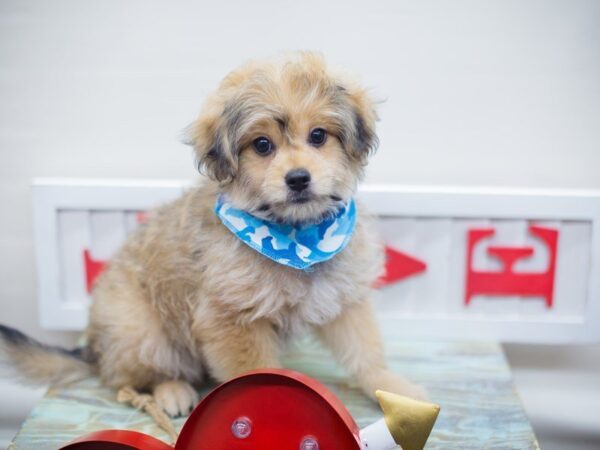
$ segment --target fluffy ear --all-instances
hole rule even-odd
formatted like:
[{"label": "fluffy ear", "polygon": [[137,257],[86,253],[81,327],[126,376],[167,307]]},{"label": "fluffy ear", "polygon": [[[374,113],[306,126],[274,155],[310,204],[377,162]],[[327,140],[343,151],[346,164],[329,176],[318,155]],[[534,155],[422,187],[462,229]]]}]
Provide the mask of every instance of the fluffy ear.
[{"label": "fluffy ear", "polygon": [[356,87],[352,88],[348,88],[340,87],[341,90],[349,106],[347,116],[346,132],[344,138],[344,143],[350,155],[365,163],[370,155],[375,152],[379,144],[379,141],[375,131],[378,118],[375,107],[375,103],[364,89]]},{"label": "fluffy ear", "polygon": [[235,175],[238,166],[237,155],[231,145],[222,116],[215,108],[206,108],[200,117],[186,128],[184,142],[189,145],[193,146],[195,152],[198,170],[216,181],[224,183],[231,181]]}]

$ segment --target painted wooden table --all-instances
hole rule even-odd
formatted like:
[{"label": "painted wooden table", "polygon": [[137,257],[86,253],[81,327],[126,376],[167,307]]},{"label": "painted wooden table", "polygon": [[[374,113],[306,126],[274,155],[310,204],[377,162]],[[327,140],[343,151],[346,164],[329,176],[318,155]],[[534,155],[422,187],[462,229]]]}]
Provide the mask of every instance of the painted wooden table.
[{"label": "painted wooden table", "polygon": [[[393,369],[426,386],[433,401],[441,405],[441,412],[425,449],[539,449],[538,445],[513,384],[510,370],[500,345],[492,343],[388,342],[387,347],[389,363]],[[113,391],[101,387],[96,379],[88,379],[66,388],[51,388],[26,419],[9,449],[53,450],[77,437],[95,430],[114,428],[137,430],[168,441],[164,432],[156,426],[148,416],[132,408],[117,403]],[[285,358],[285,366],[307,373],[328,385],[345,404],[361,427],[373,422],[383,416],[378,407],[359,392],[345,377],[341,369],[332,362],[330,355],[311,340],[305,340],[290,348]],[[186,419],[176,419],[174,424],[179,428]]]}]

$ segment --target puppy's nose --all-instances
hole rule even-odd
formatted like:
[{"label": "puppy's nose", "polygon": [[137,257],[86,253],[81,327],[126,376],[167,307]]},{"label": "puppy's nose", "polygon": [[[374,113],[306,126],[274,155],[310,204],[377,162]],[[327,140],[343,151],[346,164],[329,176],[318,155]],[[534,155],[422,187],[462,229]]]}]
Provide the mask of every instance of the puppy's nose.
[{"label": "puppy's nose", "polygon": [[306,169],[300,168],[302,169],[295,169],[288,172],[285,177],[285,181],[289,188],[294,191],[299,192],[305,190],[309,186],[311,179],[310,173]]}]

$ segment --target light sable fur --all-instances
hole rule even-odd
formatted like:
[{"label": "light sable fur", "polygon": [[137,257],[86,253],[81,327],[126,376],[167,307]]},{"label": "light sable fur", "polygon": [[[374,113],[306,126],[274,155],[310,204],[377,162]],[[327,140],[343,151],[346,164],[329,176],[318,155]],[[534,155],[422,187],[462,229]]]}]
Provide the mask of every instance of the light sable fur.
[{"label": "light sable fur", "polygon": [[[377,388],[421,398],[423,390],[388,370],[369,298],[372,284],[382,269],[382,255],[370,218],[365,215],[363,205],[358,205],[357,227],[348,246],[340,254],[306,272],[275,263],[245,245],[223,226],[213,211],[217,195],[225,193],[238,208],[268,219],[292,223],[321,220],[353,196],[369,156],[376,146],[374,105],[364,89],[353,81],[328,69],[320,56],[302,52],[276,61],[250,63],[228,75],[217,91],[208,98],[199,117],[188,129],[189,141],[194,147],[199,167],[209,178],[178,200],[155,211],[149,221],[132,234],[98,280],[94,290],[87,338],[102,382],[117,389],[127,385],[153,391],[159,404],[171,415],[185,414],[198,398],[190,385],[201,383],[207,373],[221,382],[251,369],[280,366],[279,353],[286,339],[313,330],[370,397]],[[310,200],[300,203],[292,201],[284,179],[287,172],[302,167],[311,173]],[[252,148],[254,138],[266,135],[275,145],[274,153],[260,157]],[[307,135],[317,126],[329,132],[325,143],[317,148],[307,143]]]}]

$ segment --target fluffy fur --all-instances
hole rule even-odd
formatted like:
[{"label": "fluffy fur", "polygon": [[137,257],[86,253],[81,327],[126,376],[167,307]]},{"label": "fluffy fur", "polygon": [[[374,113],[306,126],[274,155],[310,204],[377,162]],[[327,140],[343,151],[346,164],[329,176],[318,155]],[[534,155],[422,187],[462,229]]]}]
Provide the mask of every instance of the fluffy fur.
[{"label": "fluffy fur", "polygon": [[[290,223],[317,221],[353,197],[369,155],[377,146],[374,105],[365,90],[352,81],[328,69],[320,56],[306,52],[275,61],[250,63],[228,75],[215,93],[208,98],[199,117],[187,130],[199,167],[209,178],[176,201],[156,210],[149,221],[132,234],[98,280],[94,290],[87,336],[91,358],[77,359],[65,352],[50,350],[30,341],[17,342],[2,328],[4,354],[30,374],[47,359],[35,357],[36,351],[61,360],[62,365],[36,377],[56,381],[58,373],[69,372],[84,376],[88,367],[93,367],[106,385],[117,388],[128,385],[153,391],[158,402],[171,415],[186,414],[198,398],[194,388],[207,373],[221,382],[251,369],[279,366],[279,351],[287,338],[312,329],[368,395],[373,396],[376,388],[418,397],[424,396],[421,388],[390,372],[384,360],[383,348],[369,299],[372,284],[382,269],[382,251],[374,240],[371,222],[359,204],[357,227],[348,247],[333,259],[316,265],[311,272],[300,271],[272,262],[242,243],[220,223],[213,210],[217,194],[226,193],[237,207],[264,218]],[[311,173],[310,188],[300,197],[285,185],[285,174],[300,167]],[[275,149],[270,155],[260,156],[251,144],[259,136],[269,137]],[[326,129],[328,136],[322,146],[311,145],[307,137],[314,127]]]}]

